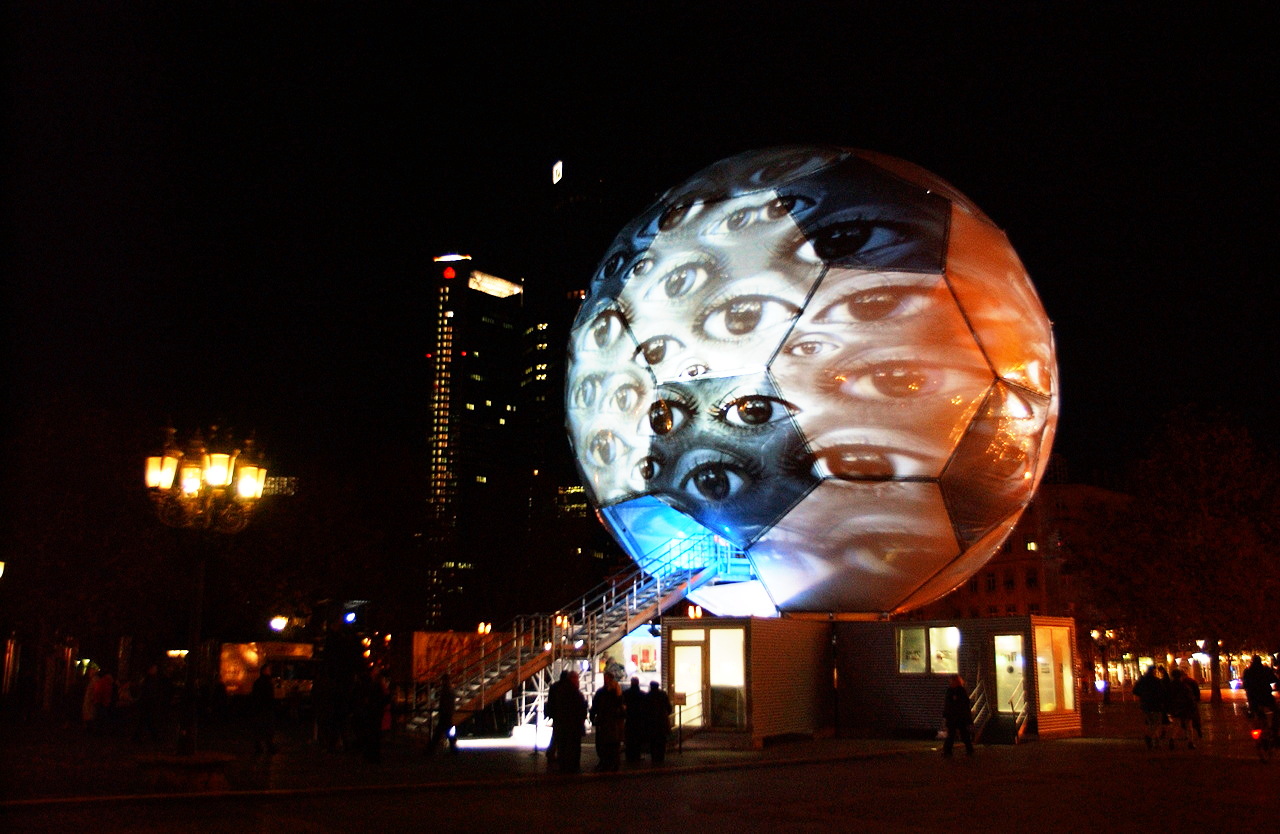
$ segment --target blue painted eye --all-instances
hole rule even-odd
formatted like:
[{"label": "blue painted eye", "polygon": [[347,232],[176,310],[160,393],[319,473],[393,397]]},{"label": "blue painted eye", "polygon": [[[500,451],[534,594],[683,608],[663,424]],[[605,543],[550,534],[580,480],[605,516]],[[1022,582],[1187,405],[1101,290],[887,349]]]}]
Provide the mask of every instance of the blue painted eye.
[{"label": "blue painted eye", "polygon": [[726,462],[706,462],[692,469],[681,481],[679,487],[697,499],[718,502],[726,500],[737,494],[749,484],[746,474],[741,468]]}]

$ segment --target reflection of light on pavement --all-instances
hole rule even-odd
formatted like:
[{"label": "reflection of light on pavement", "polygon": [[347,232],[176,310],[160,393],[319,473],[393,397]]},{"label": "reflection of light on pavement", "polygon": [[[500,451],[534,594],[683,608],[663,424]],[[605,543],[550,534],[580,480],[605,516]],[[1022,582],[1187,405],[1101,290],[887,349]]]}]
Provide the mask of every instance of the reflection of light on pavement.
[{"label": "reflection of light on pavement", "polygon": [[538,750],[545,750],[551,739],[552,729],[550,725],[522,725],[513,729],[511,737],[487,738],[459,738],[457,745],[459,749],[483,749],[532,750],[536,742]]}]

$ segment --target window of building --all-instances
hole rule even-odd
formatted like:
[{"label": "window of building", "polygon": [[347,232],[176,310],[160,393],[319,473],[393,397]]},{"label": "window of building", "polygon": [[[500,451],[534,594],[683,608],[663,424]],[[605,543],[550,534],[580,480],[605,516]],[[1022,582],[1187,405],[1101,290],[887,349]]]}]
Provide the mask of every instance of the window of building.
[{"label": "window of building", "polygon": [[960,644],[960,632],[956,626],[935,628],[905,627],[899,629],[897,636],[899,671],[906,674],[952,674],[958,672],[958,652]]},{"label": "window of building", "polygon": [[968,590],[971,595],[976,595],[978,592],[979,585],[976,577],[971,577],[968,581]]},{"label": "window of building", "polygon": [[1039,571],[1035,568],[1028,568],[1026,572],[1025,583],[1027,589],[1037,589],[1039,584]]},{"label": "window of building", "polygon": [[1003,579],[1003,586],[1006,591],[1011,591],[1015,590],[1016,585],[1014,573],[1011,571],[1005,571]]},{"label": "window of building", "polygon": [[1018,614],[1017,609],[1018,608],[1017,604],[1008,604],[1005,610],[1006,614],[1010,615],[1014,615]]},{"label": "window of building", "polygon": [[997,589],[997,582],[995,572],[989,572],[985,578],[986,591],[989,593],[994,593]]}]

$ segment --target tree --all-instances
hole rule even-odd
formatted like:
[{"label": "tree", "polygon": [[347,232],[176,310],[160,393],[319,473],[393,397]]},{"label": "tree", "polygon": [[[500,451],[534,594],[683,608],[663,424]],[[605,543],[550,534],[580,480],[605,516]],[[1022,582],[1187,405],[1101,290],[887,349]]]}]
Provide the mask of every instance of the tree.
[{"label": "tree", "polygon": [[1146,646],[1183,646],[1201,640],[1213,661],[1214,697],[1218,698],[1218,648],[1243,649],[1280,644],[1280,575],[1271,566],[1270,547],[1280,509],[1280,483],[1273,453],[1257,444],[1248,431],[1225,416],[1186,405],[1169,415],[1133,472],[1131,489],[1132,501],[1112,516],[1107,543],[1081,560],[1082,586],[1089,588],[1094,605],[1111,622],[1131,630]]}]

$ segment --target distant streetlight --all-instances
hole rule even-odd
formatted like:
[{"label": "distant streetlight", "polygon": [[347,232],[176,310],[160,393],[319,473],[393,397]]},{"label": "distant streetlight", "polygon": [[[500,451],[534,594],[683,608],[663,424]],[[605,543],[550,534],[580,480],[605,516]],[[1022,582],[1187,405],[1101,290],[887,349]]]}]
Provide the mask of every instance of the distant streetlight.
[{"label": "distant streetlight", "polygon": [[269,625],[272,630],[276,632],[282,632],[287,626],[289,622],[289,618],[283,615],[278,615],[271,618],[269,622]]},{"label": "distant streetlight", "polygon": [[198,706],[196,694],[197,678],[195,672],[201,638],[204,590],[208,543],[206,533],[235,534],[245,529],[263,492],[267,470],[253,446],[252,438],[246,438],[239,449],[229,436],[220,436],[216,426],[211,429],[208,442],[198,430],[188,441],[185,451],[176,443],[176,429],[169,427],[161,454],[146,459],[145,481],[160,521],[170,527],[192,529],[202,534],[196,567],[186,666],[186,707],[179,733],[179,752],[189,754],[196,751]]}]

